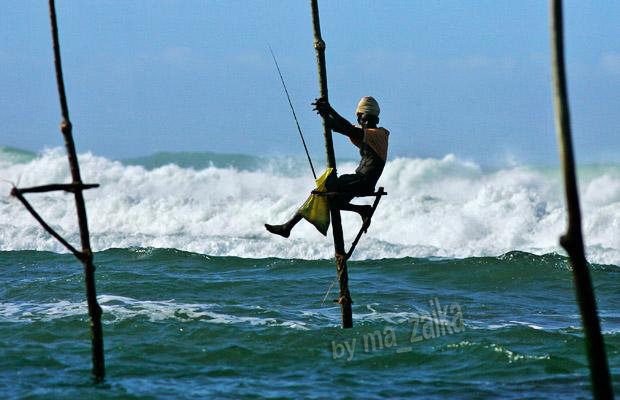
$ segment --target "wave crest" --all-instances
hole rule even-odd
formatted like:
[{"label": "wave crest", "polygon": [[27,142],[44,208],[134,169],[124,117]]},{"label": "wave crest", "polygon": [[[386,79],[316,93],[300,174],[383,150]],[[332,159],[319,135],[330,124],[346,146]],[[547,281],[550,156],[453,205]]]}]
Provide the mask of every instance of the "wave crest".
[{"label": "wave crest", "polygon": [[[332,244],[307,223],[300,223],[289,241],[269,234],[263,228],[264,223],[279,223],[290,217],[307,196],[314,182],[305,172],[304,159],[281,158],[267,159],[235,158],[234,163],[244,162],[245,168],[225,163],[183,167],[170,162],[160,165],[131,165],[86,153],[79,156],[84,181],[100,183],[102,188],[85,192],[94,249],[99,250],[116,247],[165,247],[215,255],[250,257],[313,258],[330,258],[333,253]],[[388,162],[379,184],[390,193],[381,203],[368,234],[364,236],[356,254],[356,259],[414,256],[464,257],[498,255],[513,250],[542,254],[561,251],[556,241],[565,228],[561,182],[557,171],[523,166],[487,171],[474,163],[449,155],[439,159],[398,158]],[[620,265],[620,170],[617,166],[597,167],[582,171],[580,184],[584,219],[583,226],[590,261],[598,263]],[[26,249],[65,251],[39,227],[16,200],[4,196],[0,201],[0,250]],[[1,157],[0,169],[2,178],[27,186],[67,181],[69,174],[64,151],[52,148],[35,158],[11,162]],[[66,195],[50,193],[28,196],[32,203],[52,225],[75,243],[79,240],[72,201]],[[351,241],[360,224],[358,216],[343,213],[343,223],[347,243]],[[340,164],[340,173],[350,172],[356,167],[352,161]],[[11,186],[3,182],[0,189],[8,193]],[[251,164],[257,160],[259,166],[247,167]]]}]

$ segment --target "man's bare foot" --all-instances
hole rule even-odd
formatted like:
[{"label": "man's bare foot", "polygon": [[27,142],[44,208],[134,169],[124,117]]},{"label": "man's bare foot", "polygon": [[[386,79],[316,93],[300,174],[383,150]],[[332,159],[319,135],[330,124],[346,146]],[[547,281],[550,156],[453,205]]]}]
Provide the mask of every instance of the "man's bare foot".
[{"label": "man's bare foot", "polygon": [[364,233],[367,233],[368,227],[369,227],[371,222],[372,206],[368,205],[367,206],[363,206],[363,207],[359,212],[360,215],[362,219],[362,225],[364,229]]},{"label": "man's bare foot", "polygon": [[271,233],[279,235],[285,238],[288,238],[290,234],[290,230],[288,229],[287,228],[285,224],[280,225],[276,225],[264,224],[265,228]]}]

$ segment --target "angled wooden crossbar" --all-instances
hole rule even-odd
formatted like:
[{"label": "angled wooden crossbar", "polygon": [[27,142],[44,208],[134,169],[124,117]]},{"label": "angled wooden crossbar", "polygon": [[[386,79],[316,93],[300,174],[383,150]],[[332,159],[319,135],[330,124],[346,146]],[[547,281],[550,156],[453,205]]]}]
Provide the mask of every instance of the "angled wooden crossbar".
[{"label": "angled wooden crossbar", "polygon": [[70,244],[48,224],[42,218],[25,198],[21,189],[16,188],[11,189],[11,195],[17,198],[31,214],[47,232],[61,243],[79,259],[82,260],[83,254]]},{"label": "angled wooden crossbar", "polygon": [[[356,193],[355,197],[375,197],[372,207],[371,213],[369,217],[362,225],[345,257],[348,260],[352,255],[362,235],[366,233],[371,221],[373,215],[378,206],[379,203],[382,196],[386,196],[388,193],[384,191],[384,187],[379,187],[377,192],[357,194]],[[340,195],[345,195],[350,193],[342,192],[323,192],[314,190],[310,193],[317,195],[332,198],[336,197]]]},{"label": "angled wooden crossbar", "polygon": [[383,187],[379,187],[378,191],[374,194],[375,198],[373,203],[371,212],[367,220],[365,220],[360,229],[349,250],[346,255],[346,258],[349,259],[352,255],[362,235],[367,232],[367,230],[371,222],[372,217],[374,213],[377,208],[382,196],[387,195]]},{"label": "angled wooden crossbar", "polygon": [[[46,231],[61,243],[83,263],[85,276],[86,293],[91,330],[93,374],[96,382],[102,382],[105,376],[105,369],[101,317],[102,311],[97,301],[94,274],[95,269],[90,242],[86,210],[82,191],[100,186],[96,184],[84,184],[81,179],[78,161],[72,134],[72,125],[69,118],[69,113],[65,91],[62,69],[58,31],[54,0],[49,0],[49,7],[56,78],[62,115],[61,128],[65,143],[73,183],[65,184],[52,184],[26,188],[18,188],[14,187],[11,191],[11,195],[17,198]],[[54,191],[62,191],[74,193],[82,249],[78,250],[67,241],[48,224],[42,218],[24,197],[25,193],[42,193]]]},{"label": "angled wooden crossbar", "polygon": [[70,192],[74,193],[79,190],[85,190],[90,189],[97,188],[101,185],[97,184],[69,183],[71,184],[51,184],[32,187],[22,188],[13,188],[11,192],[15,191],[22,194],[29,193],[41,193],[55,191],[63,191]]},{"label": "angled wooden crossbar", "polygon": [[[335,197],[341,195],[349,194],[351,193],[343,192],[323,192],[315,190],[314,189],[311,193],[311,194],[315,194],[321,196],[331,197]],[[388,193],[383,191],[382,192],[383,188],[378,188],[380,189],[376,192],[357,194],[355,194],[355,197],[371,197],[384,196],[388,194]]]}]

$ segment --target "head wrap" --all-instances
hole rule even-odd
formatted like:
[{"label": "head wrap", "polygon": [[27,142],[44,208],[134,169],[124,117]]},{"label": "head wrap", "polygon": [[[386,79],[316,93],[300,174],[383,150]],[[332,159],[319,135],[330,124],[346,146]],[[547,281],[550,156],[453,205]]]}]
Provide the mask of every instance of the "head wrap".
[{"label": "head wrap", "polygon": [[380,108],[378,103],[373,97],[369,96],[364,96],[359,102],[356,110],[356,114],[362,114],[373,115],[378,117],[380,112]]}]

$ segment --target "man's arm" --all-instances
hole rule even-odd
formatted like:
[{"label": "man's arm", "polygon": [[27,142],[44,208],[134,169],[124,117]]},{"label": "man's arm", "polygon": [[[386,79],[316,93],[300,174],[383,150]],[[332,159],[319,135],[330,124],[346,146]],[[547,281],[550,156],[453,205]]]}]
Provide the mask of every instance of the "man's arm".
[{"label": "man's arm", "polygon": [[337,113],[331,106],[325,98],[318,98],[312,104],[317,113],[324,117],[331,129],[337,132],[348,136],[357,147],[363,140],[364,134],[362,129],[355,126]]}]

